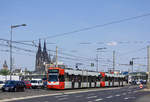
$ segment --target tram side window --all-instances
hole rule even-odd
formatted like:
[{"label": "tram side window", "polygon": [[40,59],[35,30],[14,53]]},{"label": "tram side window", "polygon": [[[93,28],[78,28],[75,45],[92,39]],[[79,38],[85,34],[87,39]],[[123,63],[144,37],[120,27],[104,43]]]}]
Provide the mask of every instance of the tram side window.
[{"label": "tram side window", "polygon": [[80,75],[77,75],[76,78],[76,82],[81,82],[81,78],[82,79]]},{"label": "tram side window", "polygon": [[92,82],[92,76],[88,76],[88,82]]},{"label": "tram side window", "polygon": [[109,79],[106,75],[105,80],[106,81],[110,80]]},{"label": "tram side window", "polygon": [[100,77],[96,77],[96,81],[100,81]]},{"label": "tram side window", "polygon": [[101,81],[105,81],[105,77],[103,77],[102,76]]},{"label": "tram side window", "polygon": [[93,75],[92,82],[96,82],[96,77],[94,76]]},{"label": "tram side window", "polygon": [[67,73],[64,75],[65,81],[69,81],[69,75]]},{"label": "tram side window", "polygon": [[115,76],[114,81],[117,82],[118,80],[117,76],[116,78]]},{"label": "tram side window", "polygon": [[66,81],[65,80],[64,75],[60,75],[59,77],[59,81],[62,82]]}]

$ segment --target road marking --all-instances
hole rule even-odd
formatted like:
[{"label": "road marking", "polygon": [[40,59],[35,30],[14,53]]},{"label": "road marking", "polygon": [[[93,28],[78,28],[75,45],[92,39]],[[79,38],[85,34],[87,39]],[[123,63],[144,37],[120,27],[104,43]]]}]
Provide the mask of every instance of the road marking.
[{"label": "road marking", "polygon": [[[6,99],[2,99],[1,102],[15,101],[19,100],[30,99],[40,97],[53,96],[59,95],[63,95],[64,93],[57,93],[53,94],[49,94],[43,95],[29,96],[16,98]],[[72,94],[79,93],[92,92],[98,91],[109,90],[122,89],[120,87],[118,88],[114,88],[100,89],[95,89],[87,90],[83,90],[72,92],[65,92],[66,95],[67,94]]]},{"label": "road marking", "polygon": [[121,95],[126,95],[126,93],[124,93]]},{"label": "road marking", "polygon": [[89,98],[87,99],[92,98],[96,98],[98,96],[91,96],[86,98]]},{"label": "road marking", "polygon": [[108,98],[112,98],[112,96],[107,96],[109,97],[105,97]]},{"label": "road marking", "polygon": [[57,99],[60,100],[65,100],[69,98],[59,98],[61,99]]},{"label": "road marking", "polygon": [[54,96],[57,98],[61,97],[65,97],[69,95],[61,95],[59,96]]},{"label": "road marking", "polygon": [[130,98],[124,98],[126,100]]},{"label": "road marking", "polygon": [[118,94],[116,95],[114,96],[121,96]]},{"label": "road marking", "polygon": [[100,101],[104,99],[102,99],[97,99],[94,101]]}]

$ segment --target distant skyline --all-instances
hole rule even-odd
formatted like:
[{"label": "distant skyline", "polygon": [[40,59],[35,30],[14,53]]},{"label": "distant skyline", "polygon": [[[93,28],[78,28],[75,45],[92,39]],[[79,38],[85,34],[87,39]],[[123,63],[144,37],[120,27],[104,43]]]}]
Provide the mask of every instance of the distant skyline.
[{"label": "distant skyline", "polygon": [[[0,38],[6,39],[10,40],[10,26],[18,24],[27,24],[27,27],[20,27],[13,29],[13,41],[34,41],[34,44],[38,45],[38,39],[50,36],[54,36],[58,34],[62,34],[66,32],[70,32],[76,30],[97,25],[105,24],[110,22],[119,20],[144,14],[150,13],[150,1],[148,0],[112,0],[74,0],[62,0],[64,1],[56,0],[0,0]],[[130,58],[140,58],[135,60],[135,64],[134,68],[146,71],[146,67],[138,66],[136,65],[146,65],[147,63],[146,59],[147,55],[147,51],[146,47],[150,44],[150,28],[149,30],[150,22],[150,16],[137,19],[120,23],[97,28],[68,35],[60,36],[46,39],[48,49],[53,51],[49,51],[53,56],[56,46],[58,46],[59,61],[63,61],[63,62],[71,67],[75,67],[75,63],[84,63],[81,67],[85,67],[90,69],[89,65],[93,62],[96,64],[95,61],[90,61],[89,59],[96,59],[96,49],[99,48],[106,47],[105,52],[99,52],[100,62],[99,61],[100,70],[107,70],[107,68],[112,68],[112,53],[114,49],[116,52],[116,69],[127,70],[132,66],[118,66],[121,64],[129,64]],[[26,67],[30,70],[34,70],[35,66],[35,56],[37,49],[36,47],[29,46],[13,43],[14,46],[21,48],[32,50],[34,52],[28,52],[13,48],[13,55],[15,66],[24,68]],[[2,46],[9,43],[0,40],[0,67],[1,69],[5,59],[6,60],[9,68],[9,52],[5,52],[8,51],[9,47]],[[33,44],[33,42],[25,42],[23,43]],[[76,55],[78,57],[72,57]],[[42,39],[42,43],[44,42]],[[81,55],[82,59],[80,57]]]}]

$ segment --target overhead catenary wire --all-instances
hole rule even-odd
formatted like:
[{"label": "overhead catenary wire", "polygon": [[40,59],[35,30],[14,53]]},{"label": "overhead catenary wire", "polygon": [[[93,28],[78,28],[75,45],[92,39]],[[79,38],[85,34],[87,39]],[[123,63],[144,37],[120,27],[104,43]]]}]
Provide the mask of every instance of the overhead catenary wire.
[{"label": "overhead catenary wire", "polygon": [[[91,60],[92,61],[96,59],[86,58],[88,57],[76,56],[71,54],[60,52],[58,53],[66,56],[74,57],[78,57],[82,59]],[[14,43],[22,44],[28,46],[34,47],[38,48],[39,47],[35,44],[29,44],[16,41],[11,41]],[[13,46],[14,48],[22,50],[25,50],[29,52],[31,51],[28,49],[19,48],[15,46]],[[10,40],[0,38],[0,40],[4,41],[9,42]],[[47,50],[52,52],[56,52],[56,51],[48,49]],[[4,44],[6,45],[4,46],[10,46],[8,45]],[[36,53],[35,50],[34,52]]]},{"label": "overhead catenary wire", "polygon": [[62,36],[69,35],[80,32],[89,30],[101,27],[104,27],[110,25],[119,23],[123,22],[137,19],[145,17],[150,16],[150,13],[146,13],[144,14],[132,17],[125,18],[123,19],[117,20],[102,24],[94,25],[96,26],[87,27],[75,30],[68,32],[57,34],[52,36],[48,36],[43,38],[38,38],[41,39],[45,40],[48,39]]}]

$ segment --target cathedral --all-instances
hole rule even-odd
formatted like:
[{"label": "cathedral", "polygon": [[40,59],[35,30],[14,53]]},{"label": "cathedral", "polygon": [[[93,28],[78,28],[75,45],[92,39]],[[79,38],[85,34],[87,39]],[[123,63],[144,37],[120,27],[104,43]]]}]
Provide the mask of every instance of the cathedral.
[{"label": "cathedral", "polygon": [[41,46],[41,41],[39,41],[38,50],[36,54],[36,58],[35,67],[35,72],[39,74],[41,74],[45,73],[45,64],[50,64],[51,62],[50,54],[47,53],[46,44],[45,40],[44,43],[43,52]]}]

